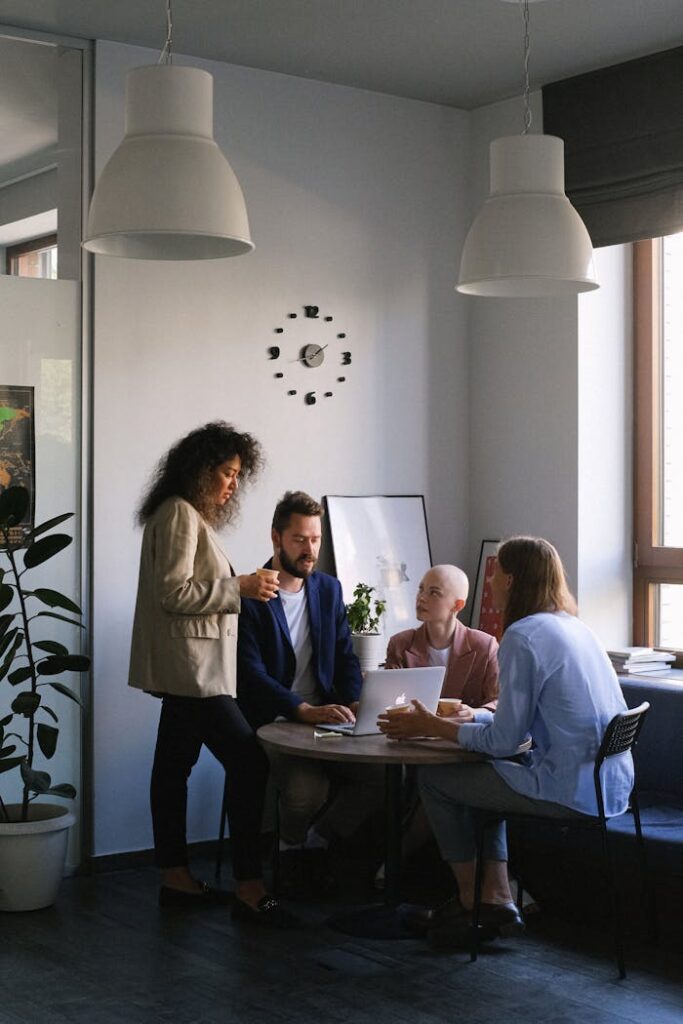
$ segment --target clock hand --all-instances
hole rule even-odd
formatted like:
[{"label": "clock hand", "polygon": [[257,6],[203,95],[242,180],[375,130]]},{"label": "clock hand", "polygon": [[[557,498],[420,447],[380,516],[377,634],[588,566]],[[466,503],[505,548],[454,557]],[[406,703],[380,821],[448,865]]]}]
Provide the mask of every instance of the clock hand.
[{"label": "clock hand", "polygon": [[[329,343],[327,343],[323,346],[319,346],[314,354],[317,355],[328,347]],[[299,356],[294,359],[290,360],[290,362],[303,362],[303,356]]]}]

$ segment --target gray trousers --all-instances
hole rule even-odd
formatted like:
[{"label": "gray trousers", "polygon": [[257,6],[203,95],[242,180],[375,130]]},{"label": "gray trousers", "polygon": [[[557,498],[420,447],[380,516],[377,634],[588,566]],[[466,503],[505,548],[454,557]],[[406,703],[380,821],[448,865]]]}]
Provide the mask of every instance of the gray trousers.
[{"label": "gray trousers", "polygon": [[271,776],[279,795],[280,839],[291,845],[302,844],[313,821],[317,830],[326,840],[333,837],[348,838],[371,814],[379,812],[384,800],[384,768],[367,764],[316,760],[283,754],[266,748],[271,766]]},{"label": "gray trousers", "polygon": [[[489,763],[465,763],[421,766],[418,774],[420,791],[423,803],[443,857],[447,862],[460,863],[474,861],[476,854],[476,840],[472,808],[499,811],[503,819],[506,812],[549,817],[583,817],[579,813],[559,804],[530,798],[513,790]],[[508,861],[507,846],[504,820],[486,829],[483,854],[486,860]]]}]

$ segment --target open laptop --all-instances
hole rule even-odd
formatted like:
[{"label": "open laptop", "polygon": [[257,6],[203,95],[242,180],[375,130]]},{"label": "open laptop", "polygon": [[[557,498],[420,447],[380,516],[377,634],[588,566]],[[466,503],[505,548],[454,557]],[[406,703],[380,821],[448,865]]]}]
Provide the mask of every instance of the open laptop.
[{"label": "open laptop", "polygon": [[436,712],[445,674],[445,667],[433,667],[402,669],[374,670],[366,672],[361,692],[359,706],[355,723],[317,724],[315,729],[355,736],[376,734],[380,732],[376,721],[387,707],[409,704],[413,698],[419,699],[431,712]]}]

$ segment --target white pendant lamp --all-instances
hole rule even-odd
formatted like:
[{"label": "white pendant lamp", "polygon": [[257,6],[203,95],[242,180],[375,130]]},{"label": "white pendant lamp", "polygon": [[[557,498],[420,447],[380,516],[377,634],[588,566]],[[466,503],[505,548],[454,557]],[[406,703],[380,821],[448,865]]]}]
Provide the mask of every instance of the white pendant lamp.
[{"label": "white pendant lamp", "polygon": [[463,249],[457,290],[467,294],[496,297],[524,297],[567,296],[599,288],[594,272],[592,244],[585,225],[564,193],[564,142],[557,137],[527,133],[530,125],[528,62],[529,52],[528,19],[528,0],[522,0],[524,8],[525,30],[525,129],[522,135],[496,139],[490,145],[490,194],[470,228]]},{"label": "white pendant lamp", "polygon": [[198,68],[170,64],[172,22],[170,4],[167,0],[168,36],[161,58],[168,62],[132,69],[126,77],[125,137],[108,162],[97,183],[89,211],[84,247],[91,252],[110,256],[162,260],[215,259],[249,253],[253,248],[243,194],[236,176],[213,138],[213,76]]}]

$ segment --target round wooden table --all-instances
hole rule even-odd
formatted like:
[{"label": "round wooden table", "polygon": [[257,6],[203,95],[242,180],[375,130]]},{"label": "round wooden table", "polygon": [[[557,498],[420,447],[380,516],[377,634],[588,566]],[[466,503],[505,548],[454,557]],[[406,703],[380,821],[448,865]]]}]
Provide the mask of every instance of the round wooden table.
[{"label": "round wooden table", "polygon": [[484,755],[462,749],[452,742],[431,738],[395,741],[380,734],[361,736],[349,736],[317,730],[315,726],[291,722],[274,722],[261,727],[257,734],[261,742],[280,753],[312,759],[385,765],[386,807],[386,848],[384,902],[389,907],[395,907],[400,901],[401,848],[401,801],[402,767],[406,765],[421,765],[481,761]]}]

